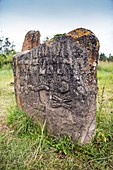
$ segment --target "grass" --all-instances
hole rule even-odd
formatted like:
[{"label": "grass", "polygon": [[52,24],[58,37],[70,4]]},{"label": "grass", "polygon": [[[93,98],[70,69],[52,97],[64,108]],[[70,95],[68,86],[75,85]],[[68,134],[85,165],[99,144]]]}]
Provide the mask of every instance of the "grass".
[{"label": "grass", "polygon": [[11,67],[9,66],[10,65],[6,66],[2,68],[0,68],[0,129],[5,130],[7,128],[6,125],[5,121],[7,109],[10,105],[15,104],[14,89],[14,87],[12,85],[13,79],[13,75]]},{"label": "grass", "polygon": [[102,71],[109,72],[113,73],[113,62],[109,62],[105,61],[107,62],[100,61],[98,66],[98,70],[104,72]]},{"label": "grass", "polygon": [[10,106],[8,105],[12,104],[12,99],[14,102],[14,92],[13,88],[14,89],[12,85],[11,86],[11,82],[13,82],[13,79],[12,72],[11,68],[4,68],[0,69],[0,100],[1,98],[0,103],[0,107],[1,105],[0,109],[0,113],[5,113],[7,106]]},{"label": "grass", "polygon": [[[113,84],[113,73],[112,69],[113,67],[113,63],[103,63],[99,63],[98,76],[98,82],[99,86],[97,102],[97,123],[96,128],[95,135],[91,143],[82,146],[77,143],[72,143],[70,138],[64,135],[64,138],[56,137],[58,138],[52,137],[47,135],[45,129],[45,122],[42,126],[39,122],[35,123],[22,111],[18,109],[15,105],[13,86],[11,86],[11,82],[13,82],[12,70],[8,68],[4,68],[0,69],[0,106],[1,104],[0,113],[1,120],[3,122],[0,134],[0,170],[36,170],[98,170],[113,170]],[[7,109],[12,103],[13,107],[8,108],[8,115],[4,117],[7,113]],[[3,131],[4,124],[8,127]]]}]

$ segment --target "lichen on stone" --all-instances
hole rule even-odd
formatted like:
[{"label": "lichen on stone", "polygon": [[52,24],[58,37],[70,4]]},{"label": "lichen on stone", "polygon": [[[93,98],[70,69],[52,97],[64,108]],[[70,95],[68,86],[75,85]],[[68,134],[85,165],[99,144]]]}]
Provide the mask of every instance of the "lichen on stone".
[{"label": "lichen on stone", "polygon": [[[97,84],[97,70],[98,62],[99,42],[97,38],[94,33],[89,30],[83,28],[79,28],[68,33],[54,37],[53,39],[46,43],[40,44],[40,43],[33,45],[32,42],[32,37],[31,40],[32,48],[27,51],[16,54],[13,58],[14,85],[15,89],[16,100],[19,107],[23,109],[26,113],[36,119],[38,118],[41,122],[46,122],[46,128],[48,133],[57,136],[62,135],[68,135],[72,137],[73,141],[78,141],[82,143],[86,143],[90,142],[93,136],[95,128],[96,122],[96,106]],[[24,45],[26,44],[25,50],[27,50],[30,39],[28,44],[25,37]],[[35,42],[39,42],[38,40]],[[34,43],[34,37],[33,40]]]}]

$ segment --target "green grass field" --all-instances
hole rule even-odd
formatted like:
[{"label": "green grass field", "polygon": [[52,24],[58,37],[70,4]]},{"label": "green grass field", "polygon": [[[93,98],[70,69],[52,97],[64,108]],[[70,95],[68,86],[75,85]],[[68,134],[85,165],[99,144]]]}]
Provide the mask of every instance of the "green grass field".
[{"label": "green grass field", "polygon": [[112,170],[113,168],[113,63],[108,63],[100,62],[98,68],[98,85],[97,110],[97,123],[96,128],[95,135],[91,143],[86,145],[81,146],[80,144],[75,143],[71,143],[71,139],[66,137],[62,138],[53,138],[47,135],[44,130],[45,124],[43,125],[37,124],[33,122],[31,118],[27,117],[26,114],[18,110],[16,106],[13,87],[12,83],[13,81],[13,74],[11,69],[5,67],[0,69],[0,170]]}]

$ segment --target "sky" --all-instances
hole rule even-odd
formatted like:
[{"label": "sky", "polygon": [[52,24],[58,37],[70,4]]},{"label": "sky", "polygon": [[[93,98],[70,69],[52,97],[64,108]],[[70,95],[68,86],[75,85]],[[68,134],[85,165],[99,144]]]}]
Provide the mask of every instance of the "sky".
[{"label": "sky", "polygon": [[109,56],[110,53],[113,54],[113,0],[0,0],[0,36],[3,35],[6,37],[9,37],[9,40],[14,42],[17,51],[21,51],[23,41],[26,33],[30,30],[39,30],[41,34],[41,42],[47,37],[51,37],[56,34],[60,34],[67,33],[72,30],[78,28],[85,28],[90,30],[96,35],[100,42],[100,53],[102,52]]}]

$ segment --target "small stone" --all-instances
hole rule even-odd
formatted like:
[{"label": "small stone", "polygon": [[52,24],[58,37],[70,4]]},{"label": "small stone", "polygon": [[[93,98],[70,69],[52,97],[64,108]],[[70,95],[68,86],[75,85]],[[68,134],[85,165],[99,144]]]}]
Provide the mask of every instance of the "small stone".
[{"label": "small stone", "polygon": [[39,46],[40,42],[40,32],[38,31],[31,30],[33,31],[29,31],[26,35],[23,43],[22,50],[23,51],[30,50],[35,47]]}]

